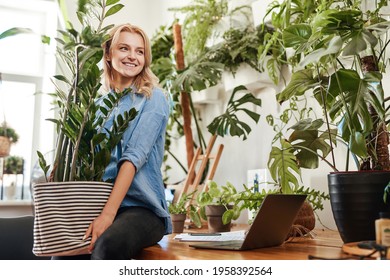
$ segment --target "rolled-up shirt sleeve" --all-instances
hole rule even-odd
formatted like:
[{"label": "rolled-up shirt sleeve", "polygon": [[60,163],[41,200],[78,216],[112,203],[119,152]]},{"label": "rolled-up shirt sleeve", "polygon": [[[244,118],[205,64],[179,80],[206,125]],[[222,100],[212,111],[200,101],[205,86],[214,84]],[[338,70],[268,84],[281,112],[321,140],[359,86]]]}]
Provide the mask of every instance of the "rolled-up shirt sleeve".
[{"label": "rolled-up shirt sleeve", "polygon": [[156,90],[149,99],[144,99],[144,104],[139,109],[139,114],[134,127],[131,131],[128,137],[124,136],[123,151],[121,156],[119,159],[117,167],[119,168],[123,161],[129,161],[133,163],[137,171],[147,162],[153,149],[158,149],[157,154],[162,155],[164,147],[160,145],[156,146],[156,142],[159,137],[165,137],[165,128],[167,124],[169,115],[169,105],[167,99],[162,91]]},{"label": "rolled-up shirt sleeve", "polygon": [[150,112],[143,112],[135,128],[131,137],[125,147],[121,158],[118,163],[118,168],[125,160],[132,162],[138,171],[148,159],[149,154],[152,150],[157,138],[161,135],[161,131],[162,127],[166,125],[166,117],[162,114],[155,112],[148,111]]}]

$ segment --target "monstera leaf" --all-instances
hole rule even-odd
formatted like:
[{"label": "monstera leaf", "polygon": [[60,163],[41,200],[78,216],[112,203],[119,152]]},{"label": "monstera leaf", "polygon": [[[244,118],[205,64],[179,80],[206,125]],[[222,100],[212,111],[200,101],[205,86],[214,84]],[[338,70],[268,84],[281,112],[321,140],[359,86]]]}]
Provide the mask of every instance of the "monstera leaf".
[{"label": "monstera leaf", "polygon": [[300,170],[298,165],[296,156],[294,154],[294,149],[290,143],[283,139],[281,141],[281,148],[273,146],[271,151],[268,163],[268,167],[271,175],[275,182],[278,182],[281,188],[282,193],[292,193],[294,188],[299,186],[298,178],[300,178]]},{"label": "monstera leaf", "polygon": [[328,132],[321,133],[319,129],[323,124],[323,120],[319,119],[313,121],[310,119],[302,120],[295,125],[290,128],[295,130],[289,137],[289,141],[297,152],[296,156],[298,163],[298,165],[302,168],[314,169],[318,167],[319,163],[319,156],[318,151],[321,151],[320,157],[324,158],[331,152],[332,148],[329,142],[329,139],[332,138],[332,142],[336,145],[335,138],[337,133],[337,129],[330,129],[330,138]]},{"label": "monstera leaf", "polygon": [[173,83],[173,88],[178,91],[184,90],[186,92],[190,92],[202,90],[215,85],[220,81],[223,69],[223,64],[219,63],[204,61],[200,61],[196,63],[187,67],[183,70],[178,72],[177,76]]},{"label": "monstera leaf", "polygon": [[235,99],[237,93],[248,89],[242,85],[235,88],[234,89],[227,106],[225,113],[215,118],[207,127],[210,133],[219,135],[223,137],[227,134],[240,137],[243,136],[244,141],[251,130],[250,126],[245,122],[240,120],[237,115],[238,112],[241,111],[245,113],[256,123],[259,121],[260,115],[255,112],[248,109],[244,107],[247,103],[251,103],[257,106],[261,106],[261,99],[256,98],[250,93],[245,94],[243,97]]}]

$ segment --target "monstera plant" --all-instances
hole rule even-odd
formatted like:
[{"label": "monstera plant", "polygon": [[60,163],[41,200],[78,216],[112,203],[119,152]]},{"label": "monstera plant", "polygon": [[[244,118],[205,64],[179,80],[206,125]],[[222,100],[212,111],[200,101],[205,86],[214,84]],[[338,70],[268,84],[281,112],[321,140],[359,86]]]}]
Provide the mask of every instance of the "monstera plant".
[{"label": "monstera plant", "polygon": [[[390,180],[390,169],[388,123],[388,111],[383,84],[387,65],[386,50],[390,42],[388,35],[390,22],[382,15],[388,1],[335,0],[331,1],[294,0],[271,4],[269,11],[272,15],[272,22],[278,35],[275,42],[289,54],[287,62],[292,70],[292,77],[285,89],[277,94],[277,100],[280,104],[290,102],[305,97],[315,101],[321,109],[318,117],[298,119],[298,123],[290,126],[288,137],[281,137],[281,146],[273,148],[270,161],[271,169],[275,179],[284,178],[281,182],[287,187],[296,184],[299,176],[300,168],[318,168],[319,161],[327,163],[333,172],[327,176],[333,213],[344,242],[375,238],[374,222],[379,212],[390,208],[384,202],[385,188]],[[344,146],[346,164],[341,168],[336,165],[335,153],[341,151],[338,146]],[[355,160],[356,166],[354,173],[349,168],[351,158]],[[351,187],[338,188],[338,182],[348,182]],[[343,221],[354,224],[344,227]],[[368,184],[360,186],[366,178]],[[348,218],[342,215],[350,212]],[[346,192],[340,193],[343,188]],[[365,207],[371,208],[368,212]]]}]

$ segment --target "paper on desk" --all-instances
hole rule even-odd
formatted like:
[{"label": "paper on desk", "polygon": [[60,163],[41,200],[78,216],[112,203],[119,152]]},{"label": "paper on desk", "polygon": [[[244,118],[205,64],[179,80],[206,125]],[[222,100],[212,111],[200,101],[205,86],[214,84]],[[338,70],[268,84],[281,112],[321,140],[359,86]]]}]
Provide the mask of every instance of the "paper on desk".
[{"label": "paper on desk", "polygon": [[223,232],[219,235],[212,235],[208,236],[208,235],[203,236],[199,235],[191,235],[187,233],[178,234],[173,238],[176,240],[188,242],[209,241],[223,241],[240,240],[244,240],[246,232],[244,229],[240,231]]}]

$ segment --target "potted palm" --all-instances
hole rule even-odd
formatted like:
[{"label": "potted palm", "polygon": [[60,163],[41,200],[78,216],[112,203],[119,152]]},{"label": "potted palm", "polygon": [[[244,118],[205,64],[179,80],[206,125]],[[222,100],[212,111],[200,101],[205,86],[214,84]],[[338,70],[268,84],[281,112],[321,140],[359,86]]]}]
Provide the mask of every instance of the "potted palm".
[{"label": "potted palm", "polygon": [[[268,11],[273,13],[273,24],[278,34],[278,45],[290,54],[287,62],[292,70],[292,77],[284,90],[277,95],[278,102],[282,103],[305,95],[317,101],[323,113],[321,118],[311,119],[302,119],[291,129],[292,133],[283,143],[281,151],[290,155],[292,165],[305,168],[317,168],[319,159],[329,164],[333,171],[328,177],[329,189],[332,209],[337,226],[344,242],[375,239],[374,221],[380,212],[390,208],[383,200],[386,186],[390,180],[389,138],[387,129],[388,117],[383,85],[383,77],[386,67],[385,51],[389,42],[385,35],[390,27],[390,22],[383,17],[382,10],[388,2],[383,1],[348,1],[336,0],[324,2],[303,0],[298,3],[294,1],[283,1],[271,4]],[[346,149],[346,167],[342,172],[337,165],[334,155],[336,147],[339,152],[341,143]],[[356,163],[356,172],[349,169],[349,161],[352,157]],[[346,183],[340,187],[338,183]]]}]

